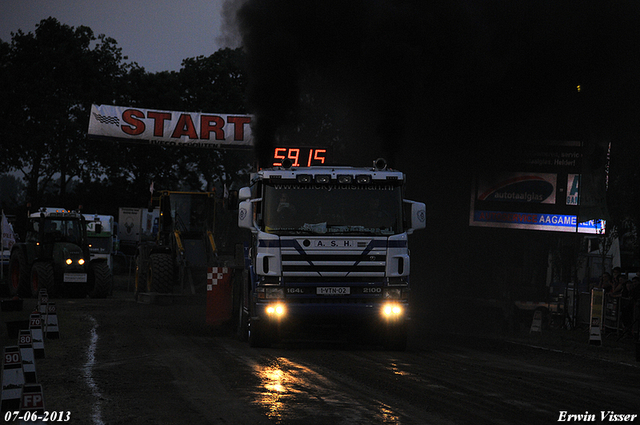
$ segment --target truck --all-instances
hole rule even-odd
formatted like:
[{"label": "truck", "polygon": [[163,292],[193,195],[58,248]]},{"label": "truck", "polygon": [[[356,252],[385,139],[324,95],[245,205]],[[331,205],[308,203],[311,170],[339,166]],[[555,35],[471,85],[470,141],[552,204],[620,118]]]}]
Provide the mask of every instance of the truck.
[{"label": "truck", "polygon": [[242,249],[238,250],[235,242],[237,232],[233,232],[233,228],[237,228],[234,213],[224,206],[225,200],[217,198],[215,192],[200,192],[170,191],[162,190],[149,207],[149,213],[159,207],[159,215],[155,239],[141,241],[138,246],[135,259],[136,268],[135,279],[135,290],[137,299],[143,293],[170,294],[195,294],[205,290],[208,270],[213,267],[227,267],[233,269],[243,266]]},{"label": "truck", "polygon": [[104,259],[113,275],[114,256],[117,252],[119,246],[117,224],[113,216],[108,215],[88,214],[83,214],[87,225],[87,234],[91,259]]},{"label": "truck", "polygon": [[[12,247],[9,266],[9,278],[11,294],[27,297],[31,296],[36,297],[41,289],[46,289],[49,295],[53,297],[63,295],[83,297],[88,295],[95,298],[105,298],[111,290],[112,277],[105,258],[91,259],[87,234],[87,225],[84,216],[78,211],[67,210],[62,208],[44,207],[37,212],[29,214],[25,241],[17,242]],[[101,223],[95,222],[96,230],[100,231]]]},{"label": "truck", "polygon": [[239,192],[238,227],[251,231],[251,241],[245,252],[246,271],[240,296],[238,331],[253,347],[265,347],[279,340],[287,330],[309,325],[358,327],[363,324],[378,343],[391,350],[405,350],[407,342],[407,326],[409,322],[410,264],[408,238],[414,231],[426,227],[426,204],[404,199],[405,174],[389,168],[383,159],[378,159],[371,168],[315,166],[294,168],[289,161],[283,161],[282,166],[260,170],[252,176],[250,187],[242,187]]},{"label": "truck", "polygon": [[127,255],[134,255],[140,242],[154,240],[157,230],[157,224],[159,216],[159,207],[150,208],[124,207],[119,207],[118,231],[117,235],[118,237],[120,250]]}]

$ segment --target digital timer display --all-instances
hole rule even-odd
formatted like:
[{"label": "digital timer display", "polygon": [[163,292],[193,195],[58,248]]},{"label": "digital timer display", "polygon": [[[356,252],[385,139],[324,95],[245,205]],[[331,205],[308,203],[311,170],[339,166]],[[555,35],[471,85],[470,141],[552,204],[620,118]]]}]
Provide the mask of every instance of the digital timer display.
[{"label": "digital timer display", "polygon": [[297,147],[275,147],[273,153],[272,167],[277,167],[282,166],[282,162],[286,159],[289,159],[292,163],[292,167],[307,167],[315,165],[323,165],[327,162],[328,150],[325,148]]}]

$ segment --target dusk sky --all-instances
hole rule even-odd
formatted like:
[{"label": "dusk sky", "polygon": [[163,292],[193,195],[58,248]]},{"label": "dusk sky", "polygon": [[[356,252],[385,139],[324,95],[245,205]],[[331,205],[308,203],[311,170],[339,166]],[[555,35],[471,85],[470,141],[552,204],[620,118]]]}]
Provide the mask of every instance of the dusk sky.
[{"label": "dusk sky", "polygon": [[179,71],[183,59],[203,55],[207,57],[223,47],[238,47],[236,43],[225,28],[223,13],[223,0],[135,0],[125,3],[116,3],[94,0],[67,0],[63,1],[41,0],[1,0],[0,5],[0,39],[5,42],[11,42],[11,33],[21,30],[25,33],[34,32],[37,24],[43,19],[54,17],[63,24],[75,27],[82,25],[90,27],[96,35],[103,34],[116,40],[124,55],[129,57],[126,62],[136,62],[150,72],[169,71]]}]

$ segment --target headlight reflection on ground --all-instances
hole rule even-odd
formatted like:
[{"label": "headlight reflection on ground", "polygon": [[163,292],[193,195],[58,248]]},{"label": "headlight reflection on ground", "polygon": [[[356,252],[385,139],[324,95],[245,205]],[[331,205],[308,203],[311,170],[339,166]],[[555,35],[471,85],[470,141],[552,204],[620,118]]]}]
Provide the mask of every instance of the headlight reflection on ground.
[{"label": "headlight reflection on ground", "polygon": [[266,366],[256,365],[256,373],[260,380],[263,391],[260,392],[260,397],[258,401],[265,409],[268,413],[269,418],[279,422],[284,418],[289,407],[287,403],[294,395],[298,391],[294,389],[294,385],[299,385],[299,379],[295,375],[295,371],[284,371],[281,364],[283,361],[285,365],[289,366],[287,360],[280,358],[271,364]]},{"label": "headlight reflection on ground", "polygon": [[[330,379],[305,366],[282,357],[278,357],[267,364],[253,364],[254,370],[260,382],[255,401],[264,409],[268,418],[277,424],[312,417],[328,421],[332,421],[338,418],[345,423],[364,423],[368,422],[395,425],[400,423],[400,419],[390,406],[384,404],[379,401],[368,400],[372,403],[363,403],[348,392],[344,392],[343,382]],[[359,393],[358,389],[353,389],[355,393]]]}]

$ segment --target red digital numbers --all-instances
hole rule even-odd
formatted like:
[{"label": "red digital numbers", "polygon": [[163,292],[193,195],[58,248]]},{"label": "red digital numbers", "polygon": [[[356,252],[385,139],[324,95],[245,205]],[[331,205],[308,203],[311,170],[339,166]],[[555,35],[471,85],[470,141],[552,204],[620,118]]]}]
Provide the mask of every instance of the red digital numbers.
[{"label": "red digital numbers", "polygon": [[327,153],[327,149],[305,148],[293,148],[279,147],[274,149],[274,152],[272,166],[277,167],[282,166],[282,162],[286,159],[291,160],[293,168],[294,167],[318,165],[325,164]]}]

